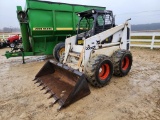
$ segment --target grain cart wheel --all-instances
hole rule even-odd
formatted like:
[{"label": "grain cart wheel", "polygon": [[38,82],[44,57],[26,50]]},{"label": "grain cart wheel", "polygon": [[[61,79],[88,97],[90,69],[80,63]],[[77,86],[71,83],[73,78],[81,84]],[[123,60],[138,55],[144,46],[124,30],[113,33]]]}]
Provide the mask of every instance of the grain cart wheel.
[{"label": "grain cart wheel", "polygon": [[63,42],[58,43],[54,48],[53,51],[53,55],[56,60],[59,61],[60,56],[62,55],[65,50],[65,43]]},{"label": "grain cart wheel", "polygon": [[118,50],[114,52],[112,56],[112,59],[114,67],[114,74],[115,76],[119,76],[121,77],[127,75],[131,68],[132,64],[132,55],[130,51],[126,50]]},{"label": "grain cart wheel", "polygon": [[90,85],[92,85],[96,87],[102,87],[106,85],[110,80],[112,76],[113,72],[113,65],[111,59],[107,56],[103,55],[100,55],[96,56],[90,59],[88,63],[86,69],[86,73],[88,81],[92,84]]}]

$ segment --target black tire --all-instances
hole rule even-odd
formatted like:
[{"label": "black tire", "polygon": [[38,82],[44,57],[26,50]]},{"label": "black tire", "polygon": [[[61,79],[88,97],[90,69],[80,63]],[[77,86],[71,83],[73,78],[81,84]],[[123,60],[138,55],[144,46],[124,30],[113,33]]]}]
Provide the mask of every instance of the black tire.
[{"label": "black tire", "polygon": [[132,55],[130,51],[126,50],[118,50],[114,52],[112,56],[112,60],[114,68],[114,75],[117,76],[122,77],[126,75],[127,75],[131,68],[132,64]]},{"label": "black tire", "polygon": [[92,85],[96,87],[102,87],[108,84],[111,78],[112,78],[113,72],[113,65],[111,59],[107,56],[103,55],[100,55],[96,56],[90,59],[86,67],[86,73],[87,79],[91,84]]},{"label": "black tire", "polygon": [[3,47],[7,47],[7,43],[5,42],[3,42]]},{"label": "black tire", "polygon": [[64,42],[60,42],[62,43],[58,43],[54,48],[53,51],[53,55],[56,60],[59,61],[60,56],[62,55],[65,49],[65,43]]},{"label": "black tire", "polygon": [[0,42],[0,49],[3,48],[3,43]]}]

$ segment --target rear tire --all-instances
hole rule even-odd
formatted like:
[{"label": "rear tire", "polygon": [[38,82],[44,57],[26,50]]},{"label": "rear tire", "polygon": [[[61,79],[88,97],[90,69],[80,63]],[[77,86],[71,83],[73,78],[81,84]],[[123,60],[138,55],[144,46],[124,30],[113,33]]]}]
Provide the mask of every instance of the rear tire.
[{"label": "rear tire", "polygon": [[95,57],[94,57],[89,60],[87,65],[86,68],[86,73],[88,81],[92,84],[90,85],[92,85],[96,87],[102,87],[106,85],[108,82],[109,84],[110,79],[112,78],[113,70],[113,65],[111,59],[107,56],[103,55],[99,55]]},{"label": "rear tire", "polygon": [[132,55],[130,51],[126,50],[118,50],[114,52],[112,56],[112,59],[114,67],[114,75],[117,76],[123,77],[123,76],[127,75],[131,68],[132,64]]},{"label": "rear tire", "polygon": [[60,56],[62,55],[65,50],[65,43],[63,42],[58,43],[54,48],[53,51],[53,55],[56,60],[59,61]]}]

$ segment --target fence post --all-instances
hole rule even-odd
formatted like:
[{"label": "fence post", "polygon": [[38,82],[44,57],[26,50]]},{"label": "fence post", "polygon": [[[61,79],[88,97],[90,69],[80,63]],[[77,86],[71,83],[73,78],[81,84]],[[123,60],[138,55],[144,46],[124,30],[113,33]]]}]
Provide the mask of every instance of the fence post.
[{"label": "fence post", "polygon": [[155,37],[155,33],[153,33],[152,37],[151,48],[149,49],[153,49]]},{"label": "fence post", "polygon": [[4,34],[3,35],[3,39],[5,39]]}]

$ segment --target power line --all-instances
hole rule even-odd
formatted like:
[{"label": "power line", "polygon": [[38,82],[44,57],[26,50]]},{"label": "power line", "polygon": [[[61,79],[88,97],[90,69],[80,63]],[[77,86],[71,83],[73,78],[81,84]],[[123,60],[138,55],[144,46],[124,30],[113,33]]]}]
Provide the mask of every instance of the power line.
[{"label": "power line", "polygon": [[[160,15],[160,14],[154,14],[150,15],[140,15],[143,16],[155,16]],[[134,15],[136,16],[131,16],[134,17],[139,15]]]},{"label": "power line", "polygon": [[151,10],[147,11],[135,12],[126,13],[118,14],[116,15],[120,15],[133,14],[137,14],[149,12],[156,12],[160,11],[160,10]]},{"label": "power line", "polygon": [[[149,16],[155,16],[160,15],[160,14],[152,14],[148,15],[132,15],[134,16],[130,15],[130,17],[135,17],[146,16],[146,17]],[[117,15],[119,17],[123,17],[125,16],[121,16]]]}]

